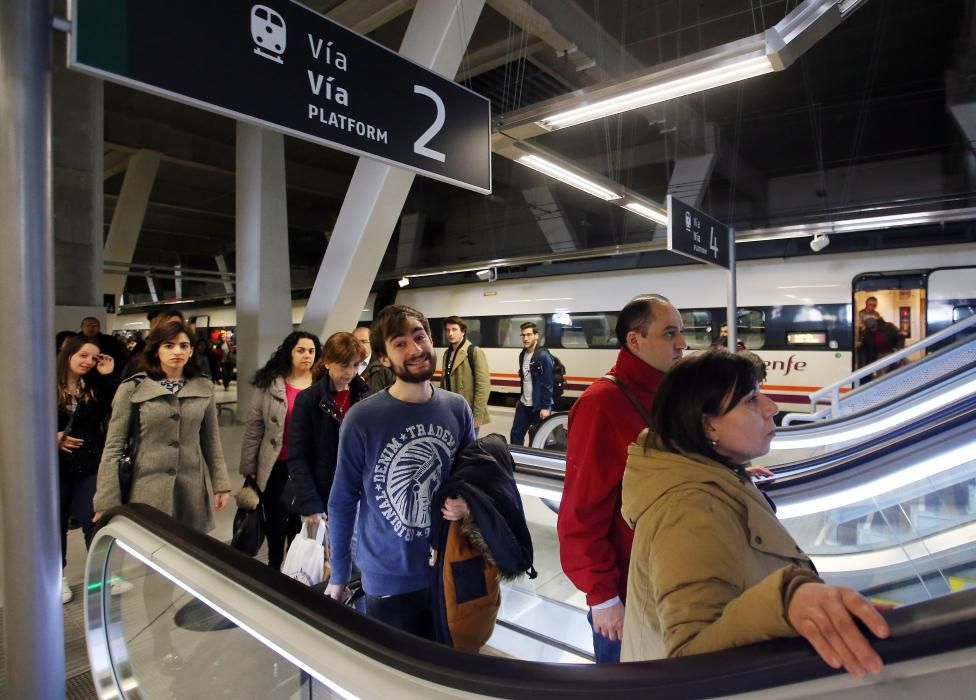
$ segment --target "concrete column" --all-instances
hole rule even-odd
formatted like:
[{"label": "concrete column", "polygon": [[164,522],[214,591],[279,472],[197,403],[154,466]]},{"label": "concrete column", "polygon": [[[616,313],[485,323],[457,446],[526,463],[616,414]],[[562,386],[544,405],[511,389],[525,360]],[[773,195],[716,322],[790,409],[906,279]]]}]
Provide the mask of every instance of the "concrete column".
[{"label": "concrete column", "polygon": [[546,186],[523,189],[522,194],[530,208],[531,212],[544,236],[552,252],[564,252],[577,250],[578,246],[566,215],[562,207],[556,202],[551,188]]},{"label": "concrete column", "polygon": [[[103,222],[103,81],[58,66],[52,72],[53,101],[57,106],[52,115],[53,194],[55,206],[53,215],[55,268],[55,304],[61,307],[102,307],[103,266],[102,261],[104,231]],[[70,329],[77,330],[78,324],[87,313],[81,313]],[[66,37],[56,36],[57,43],[63,43]]]},{"label": "concrete column", "polygon": [[417,257],[421,247],[424,226],[426,221],[426,215],[421,212],[403,215],[400,220],[396,265],[394,269],[408,271],[417,261]]},{"label": "concrete column", "polygon": [[[215,255],[215,261],[218,271],[225,274],[229,272],[225,257],[223,254]],[[224,290],[224,292],[230,295],[234,294],[234,284],[228,280],[222,283]]]},{"label": "concrete column", "polygon": [[[103,251],[104,260],[128,264],[132,262],[134,252],[161,157],[160,152],[143,150],[131,155]],[[124,289],[127,276],[118,274],[104,274],[104,293],[115,295],[117,304]]]},{"label": "concrete column", "polygon": [[[305,330],[319,334],[324,339],[334,332],[355,328],[415,175],[401,169],[361,157],[358,163],[341,209],[312,291],[301,326]],[[458,0],[450,5],[440,0],[420,0],[411,19],[399,53],[443,76],[455,76],[485,0]]]},{"label": "concrete column", "polygon": [[0,0],[0,249],[0,306],[7,312],[5,346],[8,361],[0,363],[0,386],[17,401],[16,410],[0,411],[0,557],[5,562],[4,599],[4,640],[8,696],[12,698],[65,698],[64,639],[62,617],[57,466],[54,437],[56,433],[53,337],[53,249],[51,187],[51,156],[50,11],[47,3],[34,0]]},{"label": "concrete column", "polygon": [[252,388],[249,382],[259,365],[263,364],[291,330],[291,292],[285,175],[284,135],[238,122],[236,156],[236,248],[238,372],[238,410],[242,416],[249,403]]},{"label": "concrete column", "polygon": [[714,153],[707,153],[703,155],[683,158],[677,160],[668,185],[668,193],[695,207],[701,207],[702,199],[707,188],[716,160]]}]

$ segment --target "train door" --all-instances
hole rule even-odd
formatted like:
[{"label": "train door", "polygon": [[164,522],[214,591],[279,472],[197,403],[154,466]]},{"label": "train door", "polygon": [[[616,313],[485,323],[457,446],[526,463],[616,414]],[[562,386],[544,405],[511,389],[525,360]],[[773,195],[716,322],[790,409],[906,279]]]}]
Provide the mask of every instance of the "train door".
[{"label": "train door", "polygon": [[[927,273],[917,271],[888,273],[871,273],[858,276],[853,283],[853,323],[854,351],[852,355],[854,369],[867,365],[901,346],[908,347],[920,341],[927,334],[926,309],[928,290]],[[871,338],[867,338],[866,331],[875,327],[879,328],[878,337],[882,337],[880,352]],[[924,350],[912,355],[907,359],[914,361],[924,356]]]},{"label": "train door", "polygon": [[931,334],[943,329],[976,313],[976,267],[964,267],[962,268],[942,268],[934,270],[929,274],[929,287],[927,317],[927,332]]},{"label": "train door", "polygon": [[[976,314],[976,267],[960,267],[958,268],[941,268],[933,270],[929,275],[928,284],[929,289],[926,319],[927,333],[933,334],[957,322]],[[929,351],[934,351],[938,346],[933,346]],[[970,333],[976,333],[974,328]]]}]

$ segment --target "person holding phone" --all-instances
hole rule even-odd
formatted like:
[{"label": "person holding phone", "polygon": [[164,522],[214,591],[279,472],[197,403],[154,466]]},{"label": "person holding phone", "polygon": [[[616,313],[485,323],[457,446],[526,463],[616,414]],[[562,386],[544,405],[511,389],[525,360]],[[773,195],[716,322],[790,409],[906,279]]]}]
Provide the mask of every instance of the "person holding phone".
[{"label": "person holding phone", "polygon": [[[105,441],[106,428],[117,383],[114,379],[115,362],[112,356],[101,352],[98,346],[83,334],[66,338],[57,359],[56,368],[57,400],[57,435],[59,478],[62,567],[66,566],[67,537],[69,517],[73,517],[81,524],[86,546],[90,546],[95,528],[92,518],[97,471]],[[67,603],[74,598],[67,578],[62,576],[62,602]]]}]

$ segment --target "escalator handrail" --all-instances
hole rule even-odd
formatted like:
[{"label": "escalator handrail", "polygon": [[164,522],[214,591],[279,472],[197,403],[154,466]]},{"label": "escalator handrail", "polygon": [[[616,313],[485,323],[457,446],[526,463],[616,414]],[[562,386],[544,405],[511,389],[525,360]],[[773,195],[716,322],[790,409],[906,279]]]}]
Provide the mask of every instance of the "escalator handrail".
[{"label": "escalator handrail", "polygon": [[971,396],[926,416],[916,423],[900,426],[883,435],[879,435],[831,453],[827,456],[816,457],[775,466],[776,476],[762,484],[763,489],[775,490],[798,485],[854,469],[866,461],[871,461],[899,450],[907,444],[913,444],[972,421],[976,420],[976,396]]},{"label": "escalator handrail", "polygon": [[[896,395],[886,401],[876,404],[861,412],[849,415],[843,415],[823,420],[818,420],[800,424],[783,425],[776,428],[776,438],[788,438],[798,435],[806,436],[815,432],[825,431],[845,423],[858,420],[867,420],[873,415],[895,408],[900,404],[904,404],[909,399],[904,395]],[[946,389],[943,385],[959,381],[962,373],[971,373],[976,377],[976,361],[961,368],[950,377],[945,376],[935,379],[928,383],[912,389],[912,401],[920,399],[926,394]],[[940,410],[947,408],[943,406]]]},{"label": "escalator handrail", "polygon": [[[857,370],[850,375],[809,395],[811,406],[815,407],[823,399],[837,393],[842,388],[854,382],[872,374],[876,371],[896,362],[900,361],[919,351],[962,332],[972,326],[976,326],[976,315],[964,319],[913,344],[883,357],[868,365]],[[959,347],[973,339],[962,339],[958,343]],[[941,351],[930,356],[934,358],[941,354]],[[837,403],[832,400],[832,407],[836,409]]]},{"label": "escalator handrail", "polygon": [[[441,686],[489,696],[537,700],[591,696],[614,698],[644,696],[692,699],[736,694],[818,679],[839,674],[821,661],[804,641],[797,639],[782,639],[715,653],[667,660],[615,665],[548,664],[469,654],[413,637],[363,616],[274,571],[217,540],[185,526],[147,505],[132,504],[107,511],[101,522],[106,525],[116,518],[127,520],[248,592],[285,615],[274,617],[284,625],[295,619],[382,665]],[[972,627],[976,622],[976,589],[885,612],[893,631],[892,639],[876,641],[876,648],[888,664],[973,647]]]},{"label": "escalator handrail", "polygon": [[[776,477],[761,482],[761,489],[773,491],[795,486],[822,478],[854,469],[866,461],[873,460],[898,450],[908,441],[917,442],[976,419],[976,396],[971,396],[922,417],[916,423],[900,426],[885,434],[876,436],[833,452],[826,456],[819,456],[775,466]],[[552,481],[555,487],[564,482],[565,466],[565,453],[518,446],[510,446],[517,473],[541,477]]]}]

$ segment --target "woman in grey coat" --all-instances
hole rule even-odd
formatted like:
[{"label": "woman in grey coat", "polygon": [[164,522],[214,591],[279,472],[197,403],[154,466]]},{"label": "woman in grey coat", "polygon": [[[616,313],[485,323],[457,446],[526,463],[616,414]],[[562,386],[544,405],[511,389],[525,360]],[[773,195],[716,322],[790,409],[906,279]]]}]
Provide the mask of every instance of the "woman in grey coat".
[{"label": "woman in grey coat", "polygon": [[285,547],[300,529],[300,520],[297,514],[291,513],[282,505],[282,494],[288,479],[288,432],[293,409],[299,393],[313,384],[312,369],[321,352],[320,341],[314,334],[295,330],[287,336],[265,365],[257,371],[252,381],[255,388],[246,420],[241,452],[240,473],[260,491],[268,545],[268,565],[279,571],[283,562]]},{"label": "woman in grey coat", "polygon": [[[214,511],[225,508],[231,491],[220,442],[212,381],[199,376],[199,367],[192,361],[191,328],[181,321],[170,321],[155,328],[147,339],[140,372],[123,382],[116,394],[98,473],[94,505],[96,522],[104,511],[121,503],[117,463],[124,450],[132,411],[138,410],[138,436],[130,501],[148,504],[172,516],[187,526],[206,532],[214,529]],[[212,502],[208,490],[214,493]]]}]

